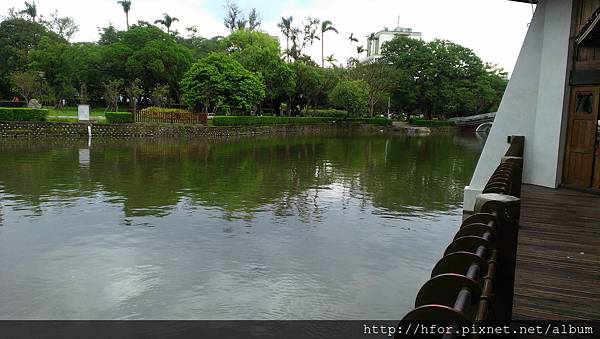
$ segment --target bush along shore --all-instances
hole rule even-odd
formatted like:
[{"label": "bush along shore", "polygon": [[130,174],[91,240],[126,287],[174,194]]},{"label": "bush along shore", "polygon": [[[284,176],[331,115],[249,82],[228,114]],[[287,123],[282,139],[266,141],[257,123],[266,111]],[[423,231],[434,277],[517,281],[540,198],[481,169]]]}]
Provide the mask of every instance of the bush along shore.
[{"label": "bush along shore", "polygon": [[[348,114],[343,111],[333,111],[321,112],[322,116],[295,117],[275,116],[215,116],[211,119],[214,126],[236,126],[259,125],[296,124],[349,123],[383,125],[392,125],[392,120],[383,117],[365,118],[351,118],[341,117],[341,113]],[[0,121],[47,121],[49,110],[45,109],[22,108],[0,107]],[[181,121],[192,121],[192,119],[183,119],[187,116],[202,116],[202,114],[194,114],[187,110],[175,109],[164,109],[151,107],[141,111],[140,116],[150,116],[158,121],[151,121],[149,122],[165,123],[181,123]],[[115,124],[134,123],[134,115],[129,112],[106,112],[105,116],[107,124]],[[335,116],[325,116],[326,112]],[[195,122],[203,122],[199,118]]]}]

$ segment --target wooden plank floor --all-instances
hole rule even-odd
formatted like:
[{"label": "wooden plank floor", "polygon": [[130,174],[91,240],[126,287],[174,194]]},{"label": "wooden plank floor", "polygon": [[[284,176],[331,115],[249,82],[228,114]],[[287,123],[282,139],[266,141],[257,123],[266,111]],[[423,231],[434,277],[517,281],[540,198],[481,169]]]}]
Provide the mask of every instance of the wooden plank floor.
[{"label": "wooden plank floor", "polygon": [[555,190],[531,185],[524,185],[522,193],[521,222],[519,237],[515,283],[515,296],[513,308],[513,318],[519,320],[574,320],[579,319],[600,320],[600,195],[585,193],[564,189]]}]

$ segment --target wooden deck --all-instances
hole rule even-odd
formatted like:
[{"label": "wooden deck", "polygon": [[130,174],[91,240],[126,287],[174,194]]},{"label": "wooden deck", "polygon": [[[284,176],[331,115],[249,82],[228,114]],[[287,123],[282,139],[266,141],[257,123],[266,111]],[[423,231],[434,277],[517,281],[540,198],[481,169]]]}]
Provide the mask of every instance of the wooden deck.
[{"label": "wooden deck", "polygon": [[555,190],[524,184],[522,193],[521,224],[519,235],[515,284],[515,296],[513,308],[513,318],[519,320],[574,320],[579,319],[600,320],[600,195],[585,193],[564,189]]}]

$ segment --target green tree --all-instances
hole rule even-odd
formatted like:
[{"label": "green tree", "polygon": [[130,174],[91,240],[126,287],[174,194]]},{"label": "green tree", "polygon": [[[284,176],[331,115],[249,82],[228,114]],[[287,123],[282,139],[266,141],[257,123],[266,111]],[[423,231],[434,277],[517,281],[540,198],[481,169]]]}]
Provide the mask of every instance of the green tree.
[{"label": "green tree", "polygon": [[68,58],[67,50],[71,47],[67,42],[54,40],[46,36],[41,39],[38,47],[30,52],[29,57],[30,62],[29,69],[36,72],[43,74],[47,85],[47,99],[54,102],[55,106],[62,98],[70,98],[75,96],[76,91],[73,85],[73,75],[75,71],[73,65],[72,59]]},{"label": "green tree", "polygon": [[339,108],[347,110],[349,115],[358,116],[366,112],[367,108],[368,93],[369,91],[368,86],[363,80],[342,80],[335,87],[330,94],[330,101]]},{"label": "green tree", "polygon": [[143,95],[144,91],[141,80],[136,78],[125,88],[125,91],[131,102],[131,106],[133,110],[134,115],[137,114],[137,110],[138,102],[141,96]]},{"label": "green tree", "polygon": [[38,15],[37,7],[35,0],[30,3],[26,1],[24,3],[26,8],[19,13],[24,14],[30,17],[32,22],[36,22],[36,18]]},{"label": "green tree", "polygon": [[286,48],[285,53],[288,63],[290,60],[290,48],[289,43],[292,36],[292,32],[293,28],[292,25],[293,21],[293,17],[289,16],[288,18],[282,17],[282,20],[277,25],[286,38]]},{"label": "green tree", "polygon": [[359,64],[353,69],[354,77],[365,82],[368,86],[368,108],[369,116],[373,117],[375,113],[375,107],[382,99],[386,99],[395,88],[398,82],[394,68],[385,62],[377,61],[372,62]]},{"label": "green tree", "polygon": [[170,90],[168,85],[158,84],[156,84],[152,91],[151,96],[152,104],[153,106],[162,107],[166,107],[169,100],[169,94]]},{"label": "green tree", "polygon": [[334,28],[331,21],[330,20],[326,20],[321,23],[321,33],[322,55],[322,67],[325,67],[324,46],[324,34],[327,32],[332,31],[336,33],[337,35],[338,31],[335,27]]},{"label": "green tree", "polygon": [[39,23],[17,18],[5,20],[0,23],[0,96],[4,97],[8,97],[12,95],[13,84],[11,78],[11,74],[15,72],[24,72],[28,70],[29,61],[28,58],[29,53],[35,49],[43,37],[47,37],[53,40],[58,41],[62,40],[59,36],[47,29]]},{"label": "green tree", "polygon": [[120,33],[118,41],[103,48],[103,68],[108,77],[124,79],[129,82],[137,78],[141,80],[144,88],[149,92],[156,83],[168,84],[171,89],[174,98],[179,98],[179,84],[184,74],[189,68],[192,62],[192,55],[190,50],[175,39],[155,26],[148,27],[134,26],[130,30]]},{"label": "green tree", "polygon": [[259,29],[261,24],[262,24],[262,19],[255,8],[253,8],[249,14],[248,17],[248,29],[252,31],[255,31]]},{"label": "green tree", "polygon": [[113,110],[114,112],[118,112],[118,104],[123,84],[123,81],[119,79],[113,79],[104,83],[104,98],[106,102],[107,106],[107,110]]},{"label": "green tree", "polygon": [[163,15],[163,19],[156,20],[154,23],[156,24],[160,24],[166,27],[167,29],[167,33],[170,34],[170,29],[173,23],[179,21],[179,19],[175,17],[171,17],[169,14],[165,13]]},{"label": "green tree", "polygon": [[51,14],[51,19],[47,21],[41,21],[49,30],[54,32],[65,40],[69,42],[73,35],[76,34],[80,27],[77,25],[72,17],[60,17],[57,10]]},{"label": "green tree", "polygon": [[126,16],[126,24],[128,31],[129,29],[129,14],[131,7],[131,1],[129,0],[121,0],[116,2],[121,5],[124,12]]},{"label": "green tree", "polygon": [[285,63],[280,57],[280,49],[279,42],[274,38],[265,33],[256,31],[244,30],[237,30],[229,36],[222,40],[222,48],[243,65],[247,69],[253,72],[261,74],[263,80],[266,87],[265,105],[279,113],[280,106],[293,91],[295,87],[294,74],[290,66]]},{"label": "green tree", "polygon": [[[446,40],[435,40],[428,42],[403,37],[399,37],[384,45],[382,54],[385,61],[396,68],[399,79],[399,87],[406,98],[414,98],[416,110],[430,120],[435,113],[445,117],[479,113],[483,110],[492,107],[494,102],[498,102],[503,91],[502,76],[489,69],[472,50]],[[493,82],[498,90],[492,87]]]},{"label": "green tree", "polygon": [[247,112],[251,111],[254,107],[262,101],[265,95],[265,87],[260,77],[244,68],[241,64],[232,57],[223,53],[212,53],[195,63],[185,75],[181,83],[183,95],[189,106],[197,109],[201,107],[204,113],[221,109],[228,111],[232,109]]}]

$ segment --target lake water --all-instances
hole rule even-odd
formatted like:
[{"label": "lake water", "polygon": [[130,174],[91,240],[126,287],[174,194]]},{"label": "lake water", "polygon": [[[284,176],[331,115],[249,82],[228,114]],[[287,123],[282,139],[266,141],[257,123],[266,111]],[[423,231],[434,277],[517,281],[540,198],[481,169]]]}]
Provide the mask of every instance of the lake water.
[{"label": "lake water", "polygon": [[417,137],[387,136],[343,138],[339,136],[203,142],[148,140],[86,142],[52,140],[24,141],[0,141],[0,319],[399,319],[413,307],[414,297],[460,224],[463,186],[467,185],[481,150],[478,142],[456,136]]}]

